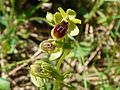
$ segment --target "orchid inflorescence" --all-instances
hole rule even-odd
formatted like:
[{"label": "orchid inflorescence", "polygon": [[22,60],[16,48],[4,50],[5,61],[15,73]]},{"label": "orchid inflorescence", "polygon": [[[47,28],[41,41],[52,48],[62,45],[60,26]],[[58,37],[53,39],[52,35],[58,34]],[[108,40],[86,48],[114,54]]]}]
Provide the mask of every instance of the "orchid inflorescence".
[{"label": "orchid inflorescence", "polygon": [[[79,29],[76,24],[81,24],[81,20],[74,18],[76,17],[76,13],[75,11],[71,9],[67,9],[66,13],[60,6],[58,9],[59,12],[57,12],[54,14],[53,14],[49,12],[47,12],[46,18],[49,23],[55,27],[51,30],[51,37],[53,37],[47,40],[42,41],[39,46],[42,51],[48,53],[50,55],[49,60],[58,60],[58,64],[59,62],[59,60],[62,56],[62,59],[64,59],[63,57],[63,53],[67,51],[67,55],[69,53],[73,46],[73,42],[72,41],[69,37],[77,36],[79,33]],[[36,86],[40,86],[40,81],[38,84],[38,80],[34,79],[37,78],[41,81],[43,78],[47,78],[48,79],[52,77],[59,81],[63,80],[64,78],[64,77],[56,68],[58,67],[54,68],[53,68],[52,64],[50,64],[44,61],[41,60],[36,62],[32,65],[31,65],[30,69],[30,73],[32,80],[32,81]]]}]

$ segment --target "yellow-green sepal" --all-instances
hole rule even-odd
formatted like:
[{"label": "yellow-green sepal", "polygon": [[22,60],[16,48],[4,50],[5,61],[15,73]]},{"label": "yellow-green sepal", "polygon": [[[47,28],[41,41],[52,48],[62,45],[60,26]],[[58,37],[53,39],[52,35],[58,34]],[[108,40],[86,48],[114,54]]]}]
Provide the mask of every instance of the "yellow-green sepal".
[{"label": "yellow-green sepal", "polygon": [[60,13],[63,18],[63,19],[67,19],[67,15],[65,11],[60,7],[58,9]]},{"label": "yellow-green sepal", "polygon": [[52,52],[49,58],[49,60],[55,60],[59,58],[62,54],[62,48],[59,48],[61,49],[57,52],[53,53]]},{"label": "yellow-green sepal", "polygon": [[67,11],[66,12],[70,20],[71,19],[72,19],[76,17],[76,12],[75,11],[71,9],[67,9]]},{"label": "yellow-green sepal", "polygon": [[48,12],[47,11],[46,19],[51,23],[53,23],[54,17],[54,15],[52,13]]}]

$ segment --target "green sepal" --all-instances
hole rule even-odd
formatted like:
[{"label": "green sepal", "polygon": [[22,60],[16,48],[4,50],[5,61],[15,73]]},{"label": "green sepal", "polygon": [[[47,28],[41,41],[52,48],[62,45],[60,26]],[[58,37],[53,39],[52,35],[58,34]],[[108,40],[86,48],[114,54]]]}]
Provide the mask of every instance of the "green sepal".
[{"label": "green sepal", "polygon": [[63,19],[67,19],[67,15],[64,10],[60,7],[58,9],[63,18]]},{"label": "green sepal", "polygon": [[66,12],[70,20],[71,19],[72,19],[76,17],[76,12],[75,11],[71,9],[67,9],[67,11]]},{"label": "green sepal", "polygon": [[76,18],[70,20],[76,24],[81,24],[81,20],[79,19],[74,19]]},{"label": "green sepal", "polygon": [[54,15],[52,13],[48,12],[47,13],[46,18],[49,22],[53,23],[54,17]]},{"label": "green sepal", "polygon": [[37,76],[33,76],[35,75],[30,74],[30,77],[33,84],[38,87],[41,87],[41,83],[44,83],[40,81],[43,81],[41,80],[43,79]]},{"label": "green sepal", "polygon": [[51,53],[50,58],[49,56],[49,60],[55,60],[59,58],[62,54],[62,47],[58,52],[54,53]]}]

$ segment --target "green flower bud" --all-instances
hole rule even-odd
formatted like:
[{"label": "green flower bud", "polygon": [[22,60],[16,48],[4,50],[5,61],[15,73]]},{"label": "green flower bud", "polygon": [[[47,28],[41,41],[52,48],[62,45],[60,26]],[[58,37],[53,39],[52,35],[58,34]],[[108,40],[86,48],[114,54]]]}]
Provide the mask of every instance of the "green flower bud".
[{"label": "green flower bud", "polygon": [[40,43],[40,49],[48,53],[53,53],[58,51],[58,48],[54,45],[51,43],[54,42],[54,39],[47,39],[49,40],[44,40],[44,41]]},{"label": "green flower bud", "polygon": [[47,40],[43,40],[45,41],[41,42],[40,47],[40,49],[44,51],[45,52],[49,53],[50,55],[49,59],[51,60],[55,60],[59,58],[62,54],[62,45],[61,44],[59,45],[55,42],[57,41],[53,39],[49,39]]},{"label": "green flower bud", "polygon": [[31,65],[30,68],[30,73],[35,76],[37,76],[43,78],[47,78],[51,75],[49,73],[44,70],[45,69],[40,66],[41,65],[33,64],[35,65]]},{"label": "green flower bud", "polygon": [[52,67],[52,65],[43,61],[37,61],[36,63],[30,66],[30,73],[33,77],[34,76],[42,78],[48,78],[52,77],[58,80],[63,80],[64,78],[57,70]]}]

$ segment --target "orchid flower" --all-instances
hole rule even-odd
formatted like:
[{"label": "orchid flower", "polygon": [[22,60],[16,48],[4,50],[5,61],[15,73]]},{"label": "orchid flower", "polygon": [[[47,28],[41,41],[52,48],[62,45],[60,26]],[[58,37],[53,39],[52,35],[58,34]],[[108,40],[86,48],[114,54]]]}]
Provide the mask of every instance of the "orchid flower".
[{"label": "orchid flower", "polygon": [[[47,13],[46,18],[48,21],[50,23],[54,25],[54,27],[51,32],[52,39],[44,40],[46,41],[41,42],[40,46],[40,50],[41,49],[46,52],[49,53],[50,53],[50,58],[48,59],[53,60],[57,59],[62,55],[63,49],[63,48],[65,45],[65,43],[71,43],[69,42],[64,41],[64,39],[65,37],[70,38],[67,36],[71,35],[69,36],[75,36],[79,34],[79,29],[76,24],[81,24],[81,20],[80,19],[76,19],[76,13],[75,11],[71,9],[67,9],[66,13],[60,6],[58,9],[59,12],[57,12],[54,14],[53,14],[49,12]],[[61,44],[57,43],[57,41],[59,42],[63,42]],[[63,44],[64,42],[64,46]]]}]

